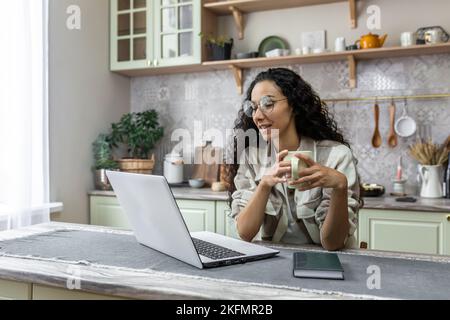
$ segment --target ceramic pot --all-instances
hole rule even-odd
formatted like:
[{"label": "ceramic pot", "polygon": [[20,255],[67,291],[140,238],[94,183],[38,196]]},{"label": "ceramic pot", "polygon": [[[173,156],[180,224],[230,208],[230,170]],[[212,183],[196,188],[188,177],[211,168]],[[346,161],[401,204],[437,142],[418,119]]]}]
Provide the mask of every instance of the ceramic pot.
[{"label": "ceramic pot", "polygon": [[421,178],[422,182],[420,194],[421,197],[430,198],[443,198],[442,180],[443,174],[442,169],[444,168],[440,165],[419,165],[419,171]]}]

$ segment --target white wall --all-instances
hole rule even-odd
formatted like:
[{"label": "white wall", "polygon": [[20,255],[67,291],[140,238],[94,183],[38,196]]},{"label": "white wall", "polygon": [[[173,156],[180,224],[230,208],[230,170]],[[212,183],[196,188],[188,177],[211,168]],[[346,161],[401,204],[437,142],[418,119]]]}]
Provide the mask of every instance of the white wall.
[{"label": "white wall", "polygon": [[[50,113],[50,166],[51,200],[64,202],[64,211],[53,218],[59,221],[82,223],[88,223],[88,201],[87,192],[93,189],[93,175],[90,169],[93,164],[91,144],[99,133],[107,130],[112,122],[117,121],[123,113],[130,112],[130,80],[109,72],[109,0],[50,0],[49,53],[50,75],[49,73],[50,87],[49,107]],[[73,4],[81,7],[81,30],[70,30],[66,29],[67,7]]]},{"label": "white wall", "polygon": [[374,4],[379,6],[381,10],[381,29],[371,32],[379,34],[388,33],[388,37],[384,46],[394,46],[399,45],[399,36],[402,31],[416,31],[419,27],[440,25],[450,33],[450,0],[361,0],[357,2],[358,20],[358,26],[355,30],[350,28],[349,2],[344,2],[271,11],[256,12],[244,16],[245,26],[244,40],[238,40],[237,30],[232,16],[220,17],[219,22],[219,33],[233,37],[235,41],[234,52],[244,52],[257,51],[260,42],[267,36],[276,35],[286,39],[292,49],[301,48],[301,31],[307,31],[326,30],[327,48],[333,50],[335,38],[341,36],[346,38],[347,45],[353,43],[363,35],[370,31],[366,24],[368,16],[366,12],[368,6]]}]

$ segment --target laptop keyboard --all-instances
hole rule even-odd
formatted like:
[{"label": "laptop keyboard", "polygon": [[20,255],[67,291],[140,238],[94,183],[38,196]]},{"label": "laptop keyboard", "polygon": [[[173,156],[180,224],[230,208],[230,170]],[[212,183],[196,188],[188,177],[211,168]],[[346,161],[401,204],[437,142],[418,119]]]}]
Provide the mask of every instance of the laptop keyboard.
[{"label": "laptop keyboard", "polygon": [[207,257],[211,259],[216,260],[240,256],[245,256],[242,253],[217,245],[198,239],[192,238],[194,244],[199,254]]}]

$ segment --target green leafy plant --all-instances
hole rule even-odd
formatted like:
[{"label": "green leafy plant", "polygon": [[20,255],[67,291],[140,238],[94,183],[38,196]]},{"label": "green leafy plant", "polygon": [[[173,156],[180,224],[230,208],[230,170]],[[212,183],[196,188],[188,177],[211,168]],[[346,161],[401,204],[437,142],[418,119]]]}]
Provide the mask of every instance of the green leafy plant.
[{"label": "green leafy plant", "polygon": [[112,159],[112,149],[109,140],[109,136],[105,134],[99,134],[95,141],[92,144],[95,162],[95,170],[106,169],[110,170],[113,169],[118,169],[119,166],[117,162]]},{"label": "green leafy plant", "polygon": [[233,39],[227,36],[221,35],[216,37],[210,34],[208,35],[206,35],[200,32],[199,35],[201,37],[205,38],[206,42],[210,45],[214,45],[212,44],[222,47],[224,47],[226,43],[231,44],[233,43]]},{"label": "green leafy plant", "polygon": [[122,143],[127,145],[128,157],[136,159],[148,159],[149,153],[154,147],[154,146],[163,136],[164,132],[163,128],[159,126],[157,110],[148,110],[148,111],[136,113],[130,113],[123,115],[120,121],[112,124],[112,131],[109,137],[109,142],[113,147],[117,147]]}]

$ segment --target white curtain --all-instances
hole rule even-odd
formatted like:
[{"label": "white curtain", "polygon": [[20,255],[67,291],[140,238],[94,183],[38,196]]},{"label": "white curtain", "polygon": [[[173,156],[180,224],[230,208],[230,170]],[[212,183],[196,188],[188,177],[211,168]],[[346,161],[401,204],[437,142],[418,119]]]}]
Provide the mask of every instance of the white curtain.
[{"label": "white curtain", "polygon": [[48,5],[47,0],[0,0],[0,187],[0,230],[16,228],[49,221],[49,171],[48,138]]}]

